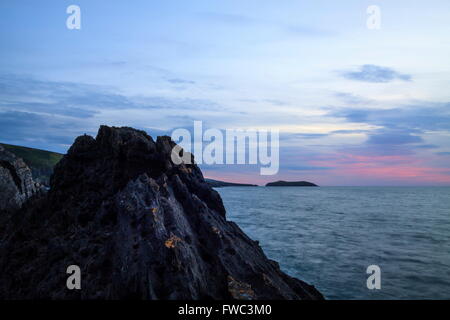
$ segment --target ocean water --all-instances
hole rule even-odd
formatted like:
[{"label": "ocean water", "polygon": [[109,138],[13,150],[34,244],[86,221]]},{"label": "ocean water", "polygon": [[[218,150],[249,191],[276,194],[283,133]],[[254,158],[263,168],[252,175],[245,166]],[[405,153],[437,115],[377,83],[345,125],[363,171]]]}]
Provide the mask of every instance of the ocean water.
[{"label": "ocean water", "polygon": [[[450,299],[450,187],[322,187],[316,188],[294,187],[228,187],[216,189],[221,195],[227,210],[227,218],[235,222],[253,239],[259,241],[267,256],[279,262],[283,271],[316,286],[329,299]],[[378,265],[381,269],[381,290],[368,290],[366,283],[368,276],[365,271],[369,265]]]}]

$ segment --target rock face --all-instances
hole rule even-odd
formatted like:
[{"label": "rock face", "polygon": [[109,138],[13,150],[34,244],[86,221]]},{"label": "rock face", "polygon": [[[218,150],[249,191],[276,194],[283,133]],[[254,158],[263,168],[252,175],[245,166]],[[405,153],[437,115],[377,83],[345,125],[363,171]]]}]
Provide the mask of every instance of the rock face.
[{"label": "rock face", "polygon": [[[206,183],[197,165],[173,165],[170,155],[174,143],[168,137],[160,137],[155,141],[144,132],[128,128],[114,128],[102,126],[95,139],[89,136],[79,136],[68,152],[55,168],[49,192],[1,221],[4,225],[0,243],[0,299],[264,299],[321,299],[322,295],[312,286],[283,273],[276,262],[267,259],[259,245],[247,237],[235,223],[226,220],[224,207],[220,195]],[[75,264],[81,268],[81,290],[68,290],[66,268]]]},{"label": "rock face", "polygon": [[13,154],[18,158],[21,158],[26,164],[30,168],[34,181],[46,186],[49,186],[49,180],[51,175],[53,171],[53,167],[60,161],[63,155],[58,153],[42,150],[20,146],[13,145],[0,143],[0,146],[4,148],[7,151]]},{"label": "rock face", "polygon": [[0,211],[9,210],[16,210],[22,206],[25,201],[37,193],[40,189],[38,185],[33,181],[31,171],[21,158],[18,158],[13,154],[7,151],[0,145]]}]

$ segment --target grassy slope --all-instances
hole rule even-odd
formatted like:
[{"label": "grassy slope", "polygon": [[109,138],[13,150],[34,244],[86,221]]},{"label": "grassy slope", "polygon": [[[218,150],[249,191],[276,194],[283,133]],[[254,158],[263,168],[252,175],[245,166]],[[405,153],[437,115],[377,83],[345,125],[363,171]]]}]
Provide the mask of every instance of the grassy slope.
[{"label": "grassy slope", "polygon": [[48,185],[50,176],[53,171],[53,167],[58,163],[63,156],[62,154],[36,149],[18,146],[11,145],[0,143],[5,149],[13,153],[18,157],[22,158],[32,171],[33,177],[35,180]]}]

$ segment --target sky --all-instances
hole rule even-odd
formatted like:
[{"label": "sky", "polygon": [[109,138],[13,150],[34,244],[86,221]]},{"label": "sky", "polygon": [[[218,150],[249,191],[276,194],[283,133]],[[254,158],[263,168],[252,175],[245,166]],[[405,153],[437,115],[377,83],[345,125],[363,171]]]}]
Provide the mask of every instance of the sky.
[{"label": "sky", "polygon": [[[61,1],[4,0],[0,4],[0,142],[66,153],[76,136],[86,133],[95,135],[100,125],[129,126],[145,130],[154,137],[172,132],[177,128],[192,129],[194,121],[203,121],[205,128],[232,129],[266,128],[280,130],[280,170],[276,176],[261,176],[257,165],[215,165],[201,166],[206,177],[230,181],[263,184],[275,180],[306,180],[329,186],[429,186],[450,185],[450,23],[450,2],[446,0],[415,1],[411,0],[285,1],[256,0],[122,1],[81,0]],[[67,7],[74,4],[81,8],[81,30],[66,28]],[[367,7],[377,5],[381,12],[380,29],[369,29]]]}]

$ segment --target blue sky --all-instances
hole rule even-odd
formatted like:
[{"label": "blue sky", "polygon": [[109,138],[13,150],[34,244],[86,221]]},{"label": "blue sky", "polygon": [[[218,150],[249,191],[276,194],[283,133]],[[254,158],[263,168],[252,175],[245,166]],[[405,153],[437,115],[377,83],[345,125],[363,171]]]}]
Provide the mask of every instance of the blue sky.
[{"label": "blue sky", "polygon": [[[448,88],[450,77],[450,2],[446,1],[197,1],[52,1],[20,1],[0,2],[0,141],[63,152],[70,146],[76,136],[85,133],[95,135],[99,125],[131,126],[147,130],[151,135],[168,134],[175,128],[192,127],[193,120],[202,120],[208,128],[278,128],[281,132],[281,169],[278,177],[260,177],[258,168],[235,166],[204,167],[205,173],[211,177],[238,181],[263,183],[275,179],[308,179],[323,185],[450,185],[450,92]],[[66,7],[74,3],[81,7],[81,30],[66,29]],[[381,30],[369,30],[366,25],[368,5],[378,5],[381,10]]]}]

